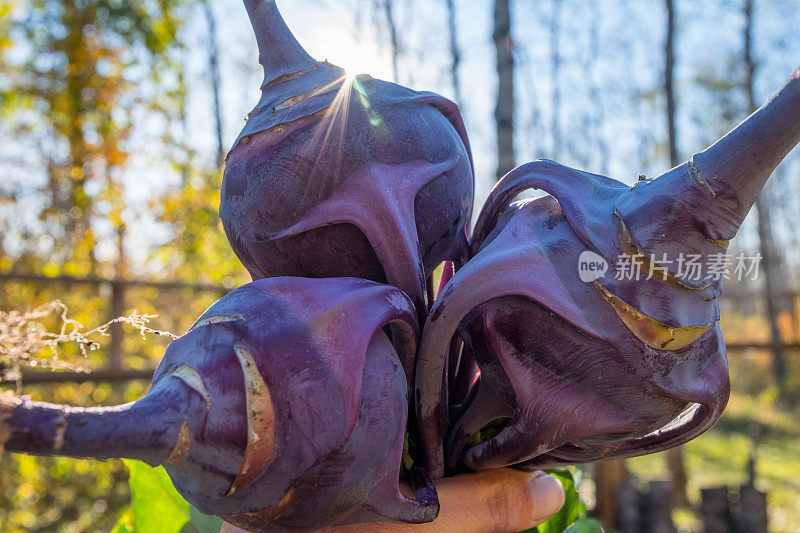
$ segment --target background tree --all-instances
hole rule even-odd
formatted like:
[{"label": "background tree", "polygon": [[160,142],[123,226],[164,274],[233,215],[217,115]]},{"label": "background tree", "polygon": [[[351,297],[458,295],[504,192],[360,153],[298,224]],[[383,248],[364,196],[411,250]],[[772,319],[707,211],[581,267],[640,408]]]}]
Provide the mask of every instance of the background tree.
[{"label": "background tree", "polygon": [[463,105],[463,99],[461,87],[461,79],[459,70],[461,61],[461,53],[458,40],[457,13],[455,4],[455,0],[445,0],[449,42],[449,46],[451,61],[450,67],[451,79],[455,101],[459,106]]},{"label": "background tree", "polygon": [[561,160],[562,139],[561,102],[562,87],[561,82],[561,60],[562,50],[560,45],[562,21],[561,16],[563,0],[552,0],[549,22],[549,43],[551,86],[551,114],[550,129],[552,142],[551,146],[550,157],[556,160]]},{"label": "background tree", "polygon": [[202,0],[202,5],[208,28],[208,64],[213,106],[212,107],[214,115],[217,146],[217,152],[216,163],[218,168],[222,167],[224,163],[225,153],[225,141],[223,137],[223,122],[220,98],[220,72],[218,58],[219,52],[216,31],[216,16],[213,10],[212,4],[207,0]]},{"label": "background tree", "polygon": [[[678,155],[676,117],[676,102],[674,86],[675,46],[675,6],[673,0],[665,0],[666,14],[666,35],[664,49],[664,89],[665,111],[667,130],[667,150],[669,157],[669,168],[676,166],[681,162]],[[682,446],[668,450],[665,454],[672,485],[673,502],[683,505],[687,502],[686,489],[687,475]]]},{"label": "background tree", "polygon": [[497,149],[497,170],[495,174],[497,179],[501,177],[515,166],[514,127],[514,75],[513,40],[511,30],[511,0],[495,0],[494,7],[494,23],[493,38],[496,60],[496,69],[498,83],[494,118],[496,125]]},{"label": "background tree", "polygon": [[[196,192],[198,174],[207,195],[186,194],[180,208],[191,226],[179,226],[169,201],[162,200],[157,207],[178,238],[171,240],[172,254],[204,264],[209,256],[221,257],[229,268],[218,271],[218,283],[234,271],[241,278],[241,269],[232,255],[194,241],[210,238],[217,230],[218,172],[198,173],[189,150],[181,144],[184,131],[166,125],[181,123],[186,117],[186,98],[183,29],[193,7],[178,0],[150,0],[120,3],[98,0],[60,1],[0,2],[0,130],[5,141],[0,149],[2,204],[0,216],[0,266],[3,272],[40,273],[47,275],[122,277],[138,276],[152,256],[146,247],[153,235],[142,236],[140,219],[159,215],[147,205],[148,191],[129,187],[132,169],[167,176],[181,166],[186,178],[184,191]],[[0,456],[0,519],[3,529],[34,531],[109,531],[129,500],[125,470],[118,461],[104,463],[4,455]],[[70,307],[72,317],[89,326],[103,322],[108,315],[124,315],[132,308],[158,310],[165,328],[181,332],[213,299],[213,295],[193,294],[188,305],[152,290],[142,290],[123,299],[119,292],[109,301],[107,287],[73,285],[56,287],[4,280],[0,289],[0,306],[30,308],[58,296]],[[143,394],[146,382],[133,382],[123,385],[64,384],[50,387],[26,385],[23,392],[36,398],[79,405],[125,402]],[[83,361],[76,349],[65,348],[60,355],[64,360],[95,368],[109,366],[109,354],[127,352],[126,365],[147,368],[163,353],[164,341],[137,342],[135,336],[117,337]],[[214,269],[191,268],[181,274],[186,278],[216,275]],[[169,270],[168,262],[153,272]],[[210,252],[200,260],[195,255]]]},{"label": "background tree", "polygon": [[[106,249],[117,248],[125,238],[125,198],[120,192],[122,173],[130,157],[127,146],[133,134],[133,117],[140,112],[168,113],[170,104],[166,100],[143,99],[135,93],[136,69],[140,80],[161,76],[174,67],[169,58],[179,24],[178,2],[170,0],[146,5],[130,4],[118,5],[100,1],[85,1],[68,4],[49,1],[29,2],[24,18],[12,23],[10,30],[28,43],[28,53],[12,61],[7,53],[2,59],[3,69],[11,80],[3,92],[8,132],[20,151],[32,150],[41,155],[44,179],[38,189],[42,200],[34,230],[50,237],[44,250],[24,249],[16,267],[41,265],[37,257],[48,257],[48,263],[70,274],[95,274],[104,262],[106,272],[118,263],[106,261],[98,248],[101,239],[108,239]],[[101,218],[111,223],[102,236],[94,222]],[[18,176],[28,187],[30,176]]]},{"label": "background tree", "polygon": [[[778,263],[779,259],[776,249],[770,215],[770,188],[765,188],[758,197],[755,204],[757,232],[763,282],[763,299],[770,331],[770,339],[774,345],[773,352],[773,371],[777,382],[782,386],[786,380],[786,362],[784,352],[779,345],[782,341],[780,328],[778,323],[779,307],[779,299],[777,288]],[[743,42],[743,60],[745,73],[743,85],[747,96],[747,114],[751,113],[758,108],[755,93],[755,81],[757,65],[754,55],[753,37],[754,33],[754,0],[745,0],[743,6],[744,21]]]}]

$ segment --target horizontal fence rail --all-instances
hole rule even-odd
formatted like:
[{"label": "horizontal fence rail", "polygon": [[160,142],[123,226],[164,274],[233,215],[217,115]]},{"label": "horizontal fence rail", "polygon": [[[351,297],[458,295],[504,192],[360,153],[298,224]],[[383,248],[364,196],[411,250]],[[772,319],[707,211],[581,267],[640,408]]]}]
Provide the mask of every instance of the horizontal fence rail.
[{"label": "horizontal fence rail", "polygon": [[218,293],[223,296],[233,289],[217,285],[197,283],[185,283],[174,281],[156,281],[144,280],[112,279],[96,277],[79,277],[63,275],[49,276],[34,274],[0,273],[0,281],[25,281],[46,284],[65,284],[106,285],[122,287],[142,287],[155,288],[161,290],[169,290],[190,289],[198,291],[205,291]]},{"label": "horizontal fence rail", "polygon": [[[124,296],[126,289],[134,287],[155,288],[161,290],[180,290],[187,289],[214,293],[221,296],[233,289],[218,285],[195,283],[184,283],[176,281],[158,281],[127,279],[110,279],[98,277],[81,277],[62,275],[52,277],[39,274],[13,273],[0,273],[0,281],[11,281],[36,283],[45,285],[52,284],[109,286],[111,290],[109,298],[109,320],[124,315]],[[121,351],[123,331],[116,323],[109,330],[111,338],[108,349],[108,367],[85,372],[68,370],[45,371],[39,370],[22,370],[21,382],[26,384],[73,383],[94,382],[119,382],[135,380],[150,380],[156,369],[127,369],[123,367],[124,355]],[[732,342],[726,344],[728,352],[740,352],[748,350],[784,351],[800,354],[800,342],[777,343],[769,342]],[[762,291],[742,291],[728,294],[723,297],[727,301],[744,301],[763,297]],[[782,291],[774,297],[793,301],[800,296],[800,292]]]},{"label": "horizontal fence rail", "polygon": [[56,371],[33,371],[23,370],[21,379],[22,383],[27,385],[34,384],[61,383],[77,383],[92,382],[97,383],[106,382],[110,383],[137,380],[151,380],[156,369],[145,369],[141,370],[125,369],[98,369],[87,372],[54,370]]}]

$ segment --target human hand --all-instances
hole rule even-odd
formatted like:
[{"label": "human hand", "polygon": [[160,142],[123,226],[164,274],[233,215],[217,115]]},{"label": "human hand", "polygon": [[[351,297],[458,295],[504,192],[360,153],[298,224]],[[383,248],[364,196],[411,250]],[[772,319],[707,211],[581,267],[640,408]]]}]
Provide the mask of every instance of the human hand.
[{"label": "human hand", "polygon": [[[502,468],[471,474],[460,475],[437,480],[436,485],[440,503],[440,514],[431,524],[408,524],[387,522],[354,524],[322,529],[319,533],[479,533],[493,532],[500,533],[514,533],[531,528],[541,523],[560,509],[564,502],[564,492],[558,479],[540,472],[524,472],[508,468]],[[220,533],[244,533],[244,531],[225,523]]]}]

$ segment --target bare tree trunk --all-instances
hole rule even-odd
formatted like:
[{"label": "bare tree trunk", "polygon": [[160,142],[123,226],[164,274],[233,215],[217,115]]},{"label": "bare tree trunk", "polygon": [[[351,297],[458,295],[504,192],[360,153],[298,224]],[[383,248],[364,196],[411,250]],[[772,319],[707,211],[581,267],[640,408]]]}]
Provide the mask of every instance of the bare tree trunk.
[{"label": "bare tree trunk", "polygon": [[498,179],[515,166],[514,131],[514,74],[513,43],[511,34],[510,5],[510,0],[495,0],[493,38],[496,55],[496,64],[498,80],[498,88],[495,112],[498,158],[498,162],[496,175]]},{"label": "bare tree trunk", "polygon": [[588,54],[589,62],[585,67],[589,77],[588,90],[594,116],[592,129],[594,132],[597,149],[600,158],[599,163],[599,172],[607,175],[609,157],[607,141],[604,136],[605,112],[602,94],[598,86],[596,65],[600,56],[600,35],[602,24],[602,7],[599,2],[594,2],[591,11],[592,23],[590,29],[590,54]]},{"label": "bare tree trunk", "polygon": [[[125,286],[117,281],[125,279],[127,272],[127,259],[124,247],[125,238],[127,230],[125,223],[120,223],[116,228],[118,254],[115,267],[115,282],[112,282],[109,315],[108,320],[111,321],[125,314]],[[120,323],[114,323],[109,328],[110,341],[106,352],[107,362],[107,367],[112,370],[118,370],[122,368],[124,331]]]},{"label": "bare tree trunk", "polygon": [[676,140],[677,136],[675,122],[675,116],[676,110],[673,80],[674,78],[674,65],[675,61],[674,52],[674,5],[673,0],[665,0],[667,12],[667,30],[665,46],[665,64],[664,87],[666,103],[666,107],[668,138],[668,146],[670,166],[673,167],[679,164]]},{"label": "bare tree trunk", "polygon": [[561,124],[561,102],[560,69],[561,63],[560,44],[561,28],[560,19],[562,4],[562,0],[552,0],[552,7],[550,25],[550,62],[552,82],[552,92],[551,101],[552,105],[551,126],[552,144],[551,157],[555,160],[559,160],[561,156],[560,152],[562,147]]},{"label": "bare tree trunk", "polygon": [[[779,314],[776,282],[780,279],[776,270],[779,258],[774,243],[774,235],[769,214],[769,203],[768,189],[765,188],[758,196],[755,203],[757,218],[757,232],[759,240],[759,252],[761,256],[761,266],[760,270],[764,279],[764,292],[763,297],[770,330],[770,341],[776,347],[773,351],[773,371],[775,379],[780,386],[785,385],[786,371],[785,353],[777,346],[781,341],[781,334],[778,324],[778,314]],[[745,87],[748,99],[749,113],[755,111],[757,107],[754,91],[756,65],[753,55],[753,0],[745,0],[744,5],[745,24],[744,33],[744,60],[746,71]]]},{"label": "bare tree trunk", "polygon": [[208,28],[209,42],[208,56],[213,103],[213,110],[215,121],[215,126],[217,145],[217,149],[216,162],[217,168],[221,168],[224,163],[225,152],[222,128],[222,120],[220,104],[220,75],[218,61],[218,44],[216,34],[216,22],[212,7],[209,0],[204,0],[202,2]]},{"label": "bare tree trunk", "polygon": [[399,65],[400,45],[393,10],[393,0],[383,0],[383,5],[386,23],[389,33],[391,47],[391,51],[393,74],[394,81],[399,83]]},{"label": "bare tree trunk", "polygon": [[[664,94],[665,92],[669,158],[671,167],[678,165],[677,134],[675,119],[676,109],[674,86],[674,74],[675,54],[674,45],[675,23],[675,12],[673,0],[665,0],[667,15],[667,26],[665,46]],[[683,453],[682,447],[676,447],[665,452],[667,467],[672,483],[672,490],[673,502],[679,506],[687,503],[686,487],[688,478]]]},{"label": "bare tree trunk", "polygon": [[458,40],[455,0],[445,0],[447,9],[449,36],[450,51],[451,57],[451,79],[453,87],[454,95],[457,104],[461,106],[463,103],[459,70],[461,55]]}]

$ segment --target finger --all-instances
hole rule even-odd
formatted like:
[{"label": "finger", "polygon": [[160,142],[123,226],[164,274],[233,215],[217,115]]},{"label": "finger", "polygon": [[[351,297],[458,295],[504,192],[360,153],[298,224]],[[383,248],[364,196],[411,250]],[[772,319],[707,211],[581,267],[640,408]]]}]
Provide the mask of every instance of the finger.
[{"label": "finger", "polygon": [[540,472],[531,473],[504,468],[440,479],[436,483],[441,508],[439,515],[432,523],[415,525],[392,523],[355,524],[323,530],[330,533],[483,533],[489,532],[513,533],[534,527],[559,510],[564,502],[564,491],[558,479]]},{"label": "finger", "polygon": [[560,509],[564,501],[564,491],[559,481],[553,477],[540,472],[528,473],[510,469],[496,469],[480,473],[443,479],[438,491],[442,502],[442,511],[430,530],[446,532],[518,532],[538,525]]}]

